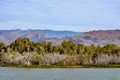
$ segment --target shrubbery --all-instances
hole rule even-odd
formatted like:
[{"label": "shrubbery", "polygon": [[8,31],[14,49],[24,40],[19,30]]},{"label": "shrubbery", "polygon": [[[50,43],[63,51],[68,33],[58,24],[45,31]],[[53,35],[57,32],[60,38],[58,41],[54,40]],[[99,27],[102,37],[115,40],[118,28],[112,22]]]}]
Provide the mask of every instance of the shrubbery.
[{"label": "shrubbery", "polygon": [[112,44],[107,44],[104,46],[97,45],[91,44],[93,45],[76,44],[72,42],[68,41],[64,41],[60,44],[58,45],[54,45],[50,42],[33,42],[31,41],[27,38],[18,38],[11,44],[6,46],[4,43],[0,43],[0,63],[3,64],[16,64],[33,65],[68,65],[101,65],[116,64],[120,64],[120,47],[116,45]]}]

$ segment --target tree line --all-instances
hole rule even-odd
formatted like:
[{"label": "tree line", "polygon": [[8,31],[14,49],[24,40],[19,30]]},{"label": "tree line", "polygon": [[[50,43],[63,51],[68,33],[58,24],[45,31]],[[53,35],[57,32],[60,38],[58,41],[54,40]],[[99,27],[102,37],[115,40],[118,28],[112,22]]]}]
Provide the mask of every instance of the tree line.
[{"label": "tree line", "polygon": [[4,43],[0,43],[0,64],[15,64],[32,65],[104,65],[106,66],[110,64],[120,64],[120,47],[114,44],[107,44],[103,46],[92,44],[91,45],[77,44],[70,41],[64,41],[60,44],[58,45],[54,45],[50,42],[44,42],[46,41],[40,42],[33,42],[31,41],[27,38],[19,38],[14,41],[14,42],[9,45],[5,45]]}]

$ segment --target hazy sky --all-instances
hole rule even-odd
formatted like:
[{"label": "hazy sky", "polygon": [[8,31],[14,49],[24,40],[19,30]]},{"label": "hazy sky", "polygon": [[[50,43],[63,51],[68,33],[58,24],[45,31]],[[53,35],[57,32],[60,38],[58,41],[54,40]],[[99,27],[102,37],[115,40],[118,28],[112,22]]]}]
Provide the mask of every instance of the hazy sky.
[{"label": "hazy sky", "polygon": [[120,0],[0,0],[0,29],[43,29],[62,30],[83,31],[95,30],[102,29],[120,29]]}]

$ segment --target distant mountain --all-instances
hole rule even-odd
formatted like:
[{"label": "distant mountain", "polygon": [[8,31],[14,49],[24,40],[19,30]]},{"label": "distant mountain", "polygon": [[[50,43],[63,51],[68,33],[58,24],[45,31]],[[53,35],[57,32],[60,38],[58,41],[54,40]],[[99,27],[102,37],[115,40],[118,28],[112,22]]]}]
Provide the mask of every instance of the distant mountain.
[{"label": "distant mountain", "polygon": [[44,40],[44,36],[43,33],[34,31],[35,30],[0,30],[0,42],[5,42],[3,43],[10,44],[11,43],[15,40],[20,37],[23,38],[21,37],[26,37],[30,39],[32,41],[36,41],[34,42],[39,41],[43,41]]},{"label": "distant mountain", "polygon": [[103,30],[93,31],[81,33],[79,32],[65,31],[61,31],[45,30],[0,30],[0,42],[5,42],[3,43],[9,44],[13,42],[15,40],[20,37],[23,38],[21,37],[26,37],[30,39],[31,41],[38,42],[43,41],[52,42],[54,45],[59,44],[64,40],[73,41],[71,42],[84,44],[88,45],[93,44],[105,45],[106,44],[116,44],[120,46],[120,30]]},{"label": "distant mountain", "polygon": [[63,38],[69,36],[74,36],[80,34],[81,34],[81,32],[77,32],[69,31],[61,31],[47,30],[34,30],[37,32],[42,32],[43,33],[45,38],[59,38],[57,39]]},{"label": "distant mountain", "polygon": [[88,44],[86,45],[93,44],[97,44],[101,45],[110,44],[115,44],[120,45],[120,30],[97,30],[99,31],[95,31],[85,32],[79,35],[68,37],[65,38],[65,40],[73,41],[73,42],[77,43]]},{"label": "distant mountain", "polygon": [[81,33],[79,32],[65,31],[60,31],[46,30],[22,30],[19,29],[15,30],[0,30],[0,42],[5,42],[3,43],[9,44],[13,42],[15,40],[20,37],[23,38],[21,37],[26,37],[30,39],[31,41],[38,42],[49,39],[49,38],[53,39],[51,38],[56,38],[57,40],[61,38],[63,38],[69,36],[73,36]]},{"label": "distant mountain", "polygon": [[103,45],[108,44],[116,44],[120,46],[120,30],[99,30],[97,31],[93,30],[95,31],[85,32],[78,35],[65,37],[65,38],[58,39],[54,38],[45,39],[45,41],[50,42],[52,42],[54,44],[59,44],[63,41],[66,40],[71,41],[75,43],[86,44],[86,45],[95,44]]}]

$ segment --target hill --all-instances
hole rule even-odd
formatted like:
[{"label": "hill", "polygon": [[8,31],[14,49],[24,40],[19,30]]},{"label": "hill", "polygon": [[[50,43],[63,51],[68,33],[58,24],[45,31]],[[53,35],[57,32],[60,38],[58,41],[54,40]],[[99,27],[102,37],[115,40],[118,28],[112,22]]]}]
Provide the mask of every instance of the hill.
[{"label": "hill", "polygon": [[20,38],[25,37],[26,37],[30,39],[32,41],[36,41],[34,42],[38,41],[42,41],[44,38],[44,37],[43,33],[39,32],[37,32],[30,30],[0,30],[0,42],[5,42],[3,43],[9,44],[16,40],[17,38],[22,37]]},{"label": "hill", "polygon": [[59,38],[57,39],[63,38],[69,36],[74,36],[80,34],[81,34],[81,32],[67,31],[61,31],[47,30],[34,30],[37,32],[42,32],[43,33],[45,38]]},{"label": "hill", "polygon": [[21,38],[26,37],[30,39],[31,41],[38,42],[46,40],[44,39],[53,38],[57,38],[58,39],[63,38],[69,36],[73,36],[79,34],[80,34],[80,32],[66,31],[60,31],[46,30],[22,30],[18,29],[16,30],[0,30],[0,42],[5,42],[3,43],[9,44],[16,40],[16,39],[20,37]]},{"label": "hill", "polygon": [[97,44],[101,45],[110,44],[115,44],[120,45],[120,30],[97,30],[99,31],[95,31],[85,32],[82,34],[74,36],[64,38],[67,40],[72,41],[76,43],[80,43],[89,45],[90,44]]},{"label": "hill", "polygon": [[22,37],[20,38],[26,37],[30,39],[31,41],[38,42],[44,41],[51,42],[56,45],[56,44],[60,44],[62,41],[66,40],[71,41],[76,43],[87,44],[85,45],[96,44],[102,45],[109,44],[115,44],[120,45],[120,30],[105,30],[91,31],[82,33],[78,32],[66,31],[61,31],[45,30],[21,30],[17,29],[19,30],[0,30],[0,42],[5,42],[3,43],[9,44],[16,40],[17,38]]}]

